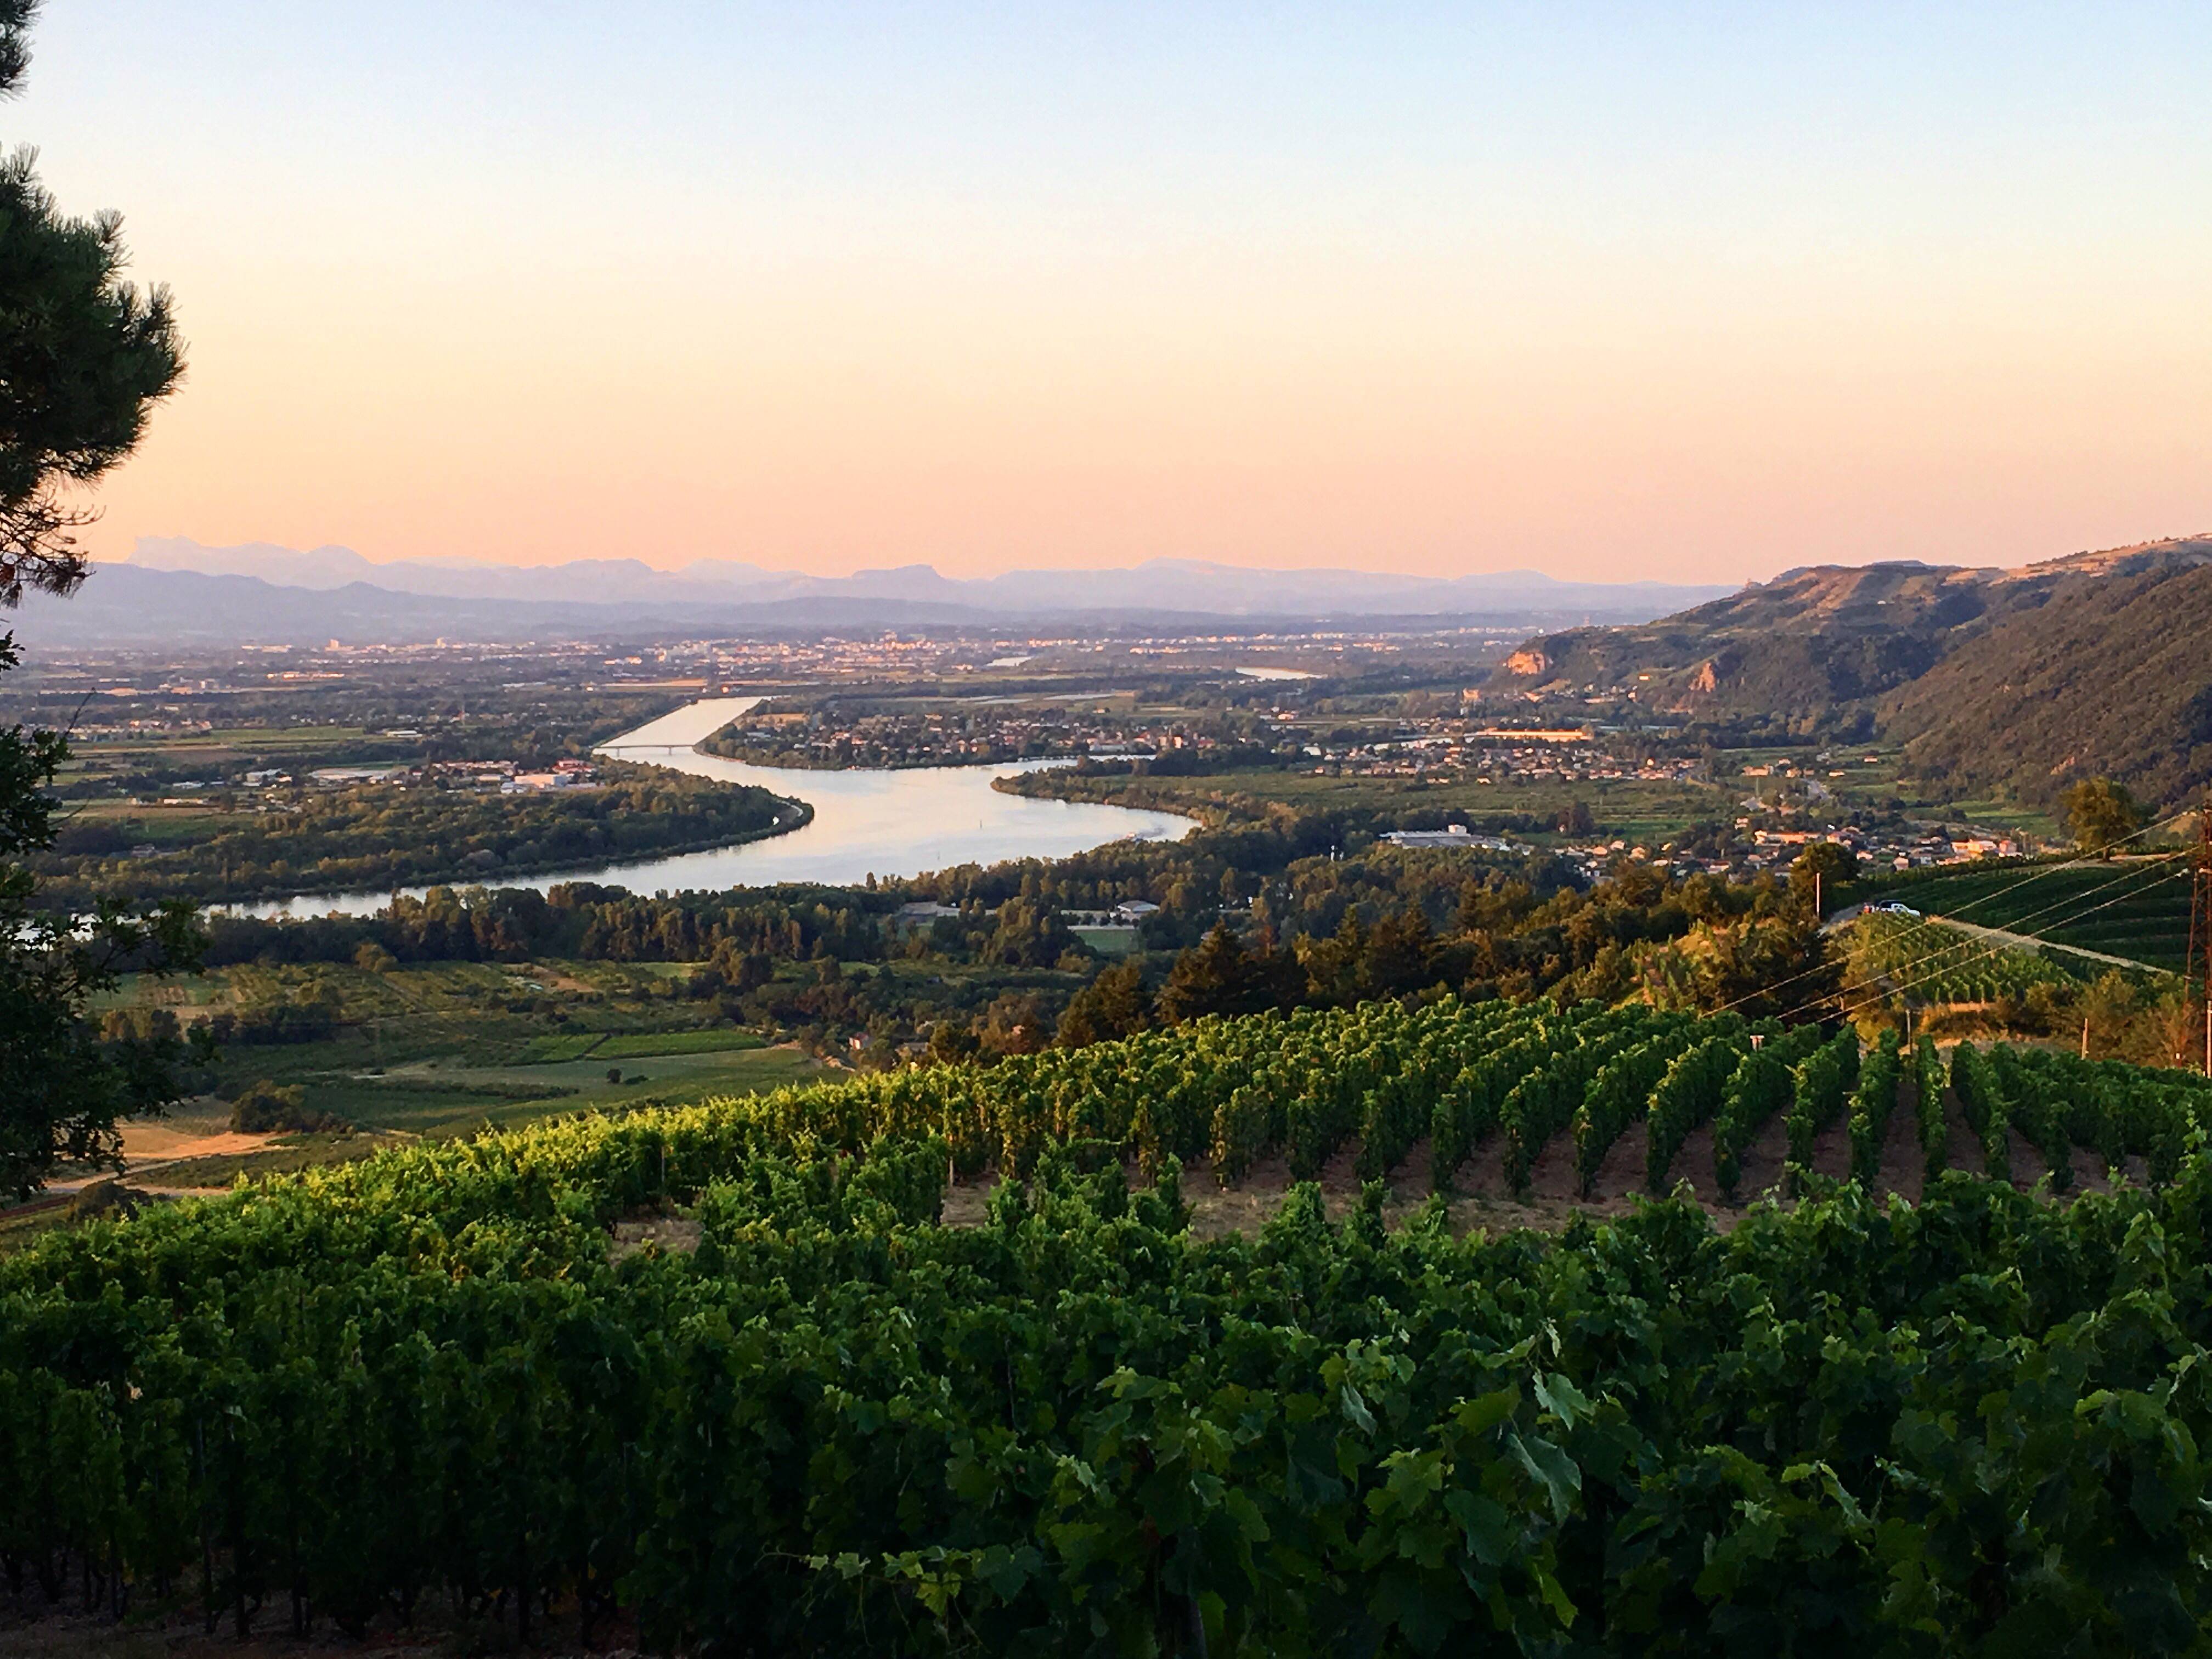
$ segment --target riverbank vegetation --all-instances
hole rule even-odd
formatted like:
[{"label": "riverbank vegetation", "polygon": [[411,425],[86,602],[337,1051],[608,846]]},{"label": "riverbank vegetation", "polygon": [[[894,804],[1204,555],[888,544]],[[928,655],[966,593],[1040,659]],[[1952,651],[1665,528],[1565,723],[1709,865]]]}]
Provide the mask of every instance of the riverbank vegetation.
[{"label": "riverbank vegetation", "polygon": [[1037,771],[1000,781],[997,787],[1031,799],[1073,800],[1176,811],[1220,823],[1260,821],[1276,810],[1330,813],[1370,835],[1399,829],[1439,829],[1458,822],[1483,835],[1540,837],[1611,836],[1655,848],[1689,838],[1703,826],[1728,823],[1734,806],[1728,794],[1701,784],[1627,780],[1482,782],[1474,779],[1328,774],[1257,762],[1179,769],[1148,764],[1140,772],[1114,762]]},{"label": "riverbank vegetation", "polygon": [[82,690],[64,706],[50,692],[15,700],[27,720],[67,732],[73,753],[56,784],[56,796],[70,802],[118,804],[173,794],[239,794],[253,775],[276,773],[302,778],[319,769],[414,769],[477,763],[504,763],[527,772],[590,757],[597,744],[669,711],[679,700],[664,694],[604,694],[581,690],[525,691],[474,684],[464,662],[429,682],[391,688],[334,675],[325,684],[288,682],[257,695],[228,695],[218,711],[224,718],[204,722],[175,718],[175,704],[122,697],[125,708],[144,712],[125,721],[88,717]]},{"label": "riverbank vegetation", "polygon": [[[707,753],[755,765],[801,769],[902,769],[1008,763],[1042,758],[1072,758],[1085,752],[1086,738],[1059,709],[1026,710],[1018,697],[992,698],[993,707],[977,708],[973,698],[768,699],[699,745]],[[1128,707],[1133,700],[1116,696],[1107,701]]]},{"label": "riverbank vegetation", "polygon": [[210,905],[526,874],[726,846],[793,829],[805,821],[809,809],[757,788],[696,778],[649,766],[608,763],[592,786],[510,793],[437,776],[409,781],[361,781],[325,788],[297,785],[259,790],[248,796],[206,796],[161,810],[128,805],[73,812],[62,822],[54,846],[30,861],[51,902],[86,909],[103,893],[125,889],[141,899],[175,897]]}]

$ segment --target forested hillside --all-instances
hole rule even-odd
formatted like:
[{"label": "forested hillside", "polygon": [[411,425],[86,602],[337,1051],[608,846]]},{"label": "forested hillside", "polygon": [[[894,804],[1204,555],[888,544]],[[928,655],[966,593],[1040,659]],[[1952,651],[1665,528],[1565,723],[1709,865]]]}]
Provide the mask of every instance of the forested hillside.
[{"label": "forested hillside", "polygon": [[1881,717],[1885,730],[1908,739],[1907,757],[1916,773],[1944,780],[1963,793],[2005,787],[2026,800],[2048,801],[2069,782],[2100,774],[2122,778],[2145,799],[2174,803],[2212,780],[2212,567],[2070,584],[2038,608],[2011,616],[1961,643],[1939,663],[1885,701]]},{"label": "forested hillside", "polygon": [[1508,660],[1494,682],[1505,686],[1620,691],[1650,707],[1826,719],[1841,708],[1904,684],[1936,663],[1950,633],[1984,617],[1991,601],[1990,574],[1905,563],[1801,570],[1642,628],[1581,628],[1528,641]]},{"label": "forested hillside", "polygon": [[2080,555],[2008,570],[1890,564],[1799,570],[1646,627],[1580,629],[1527,641],[1488,681],[1492,693],[1614,696],[1647,709],[1713,722],[1744,722],[1803,737],[1905,737],[1911,772],[1966,793],[1996,793],[2045,805],[2070,781],[2100,775],[2116,777],[2150,801],[2172,802],[2212,777],[2212,666],[2197,660],[2212,618],[2212,538],[2198,538]]}]

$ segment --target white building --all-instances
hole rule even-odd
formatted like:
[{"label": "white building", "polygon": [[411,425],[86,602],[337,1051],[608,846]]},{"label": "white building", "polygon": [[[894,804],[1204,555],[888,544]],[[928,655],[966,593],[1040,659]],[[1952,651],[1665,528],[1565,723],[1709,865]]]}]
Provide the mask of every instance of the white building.
[{"label": "white building", "polygon": [[1464,824],[1453,824],[1442,830],[1403,830],[1387,833],[1382,839],[1392,845],[1401,848],[1439,848],[1482,850],[1509,853],[1530,851],[1501,838],[1475,835]]}]

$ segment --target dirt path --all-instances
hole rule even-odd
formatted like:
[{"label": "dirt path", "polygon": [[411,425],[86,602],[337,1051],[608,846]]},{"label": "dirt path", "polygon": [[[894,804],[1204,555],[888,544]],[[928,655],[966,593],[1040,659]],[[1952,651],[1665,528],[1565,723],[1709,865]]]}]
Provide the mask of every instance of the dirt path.
[{"label": "dirt path", "polygon": [[158,1196],[203,1194],[210,1188],[178,1187],[148,1179],[166,1170],[205,1158],[238,1157],[260,1152],[281,1139],[277,1134],[196,1129],[190,1119],[132,1122],[124,1126],[122,1135],[123,1167],[120,1172],[100,1170],[76,1173],[46,1183],[45,1196],[9,1211],[11,1215],[28,1213],[69,1202],[87,1188],[115,1180],[135,1191]]},{"label": "dirt path", "polygon": [[2128,970],[2142,972],[2149,964],[2129,958],[2024,934],[1971,923],[1931,913],[1927,919],[1990,943],[2034,951],[2056,951]]},{"label": "dirt path", "polygon": [[205,1135],[152,1124],[130,1126],[123,1138],[127,1174],[135,1174],[167,1164],[194,1158],[239,1155],[259,1151],[278,1137],[270,1133],[250,1133],[227,1130]]}]

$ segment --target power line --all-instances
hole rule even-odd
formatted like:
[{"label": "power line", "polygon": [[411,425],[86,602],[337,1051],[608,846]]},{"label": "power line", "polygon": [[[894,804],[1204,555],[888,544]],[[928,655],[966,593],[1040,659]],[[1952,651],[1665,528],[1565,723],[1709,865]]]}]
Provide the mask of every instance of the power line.
[{"label": "power line", "polygon": [[[1888,995],[1898,994],[1987,957],[1997,956],[2013,946],[2001,944],[1989,947],[1977,954],[1902,984],[1893,984],[1887,988],[1838,1010],[1838,1018],[1846,1018],[1862,1008],[1875,1005]],[[2100,911],[2124,902],[2136,895],[2123,894],[2051,925],[2052,928],[2070,925]],[[2189,871],[2168,871],[2159,881],[2176,879]],[[1814,1006],[1826,999],[1816,999],[1802,1006],[1793,1012],[1800,1012]],[[2042,934],[2023,934],[2039,943],[2048,942]]]},{"label": "power line", "polygon": [[[2135,878],[2146,871],[2190,855],[2187,848],[2154,859],[2081,892],[2070,895],[2017,918],[2014,927],[2002,931],[2014,932],[2045,943],[2042,935],[2029,932],[2021,926]],[[1910,972],[1923,963],[1964,947],[1960,944],[1945,945],[1922,957],[1899,965],[1887,972]],[[1946,918],[1930,916],[1923,926],[1939,929],[1946,925]],[[1840,988],[1836,994],[1840,996],[1872,983],[1871,978],[1857,986]],[[2081,919],[2077,916],[2051,924],[2052,927],[2063,927]],[[2166,877],[2160,877],[2145,884],[2136,892],[2146,891]],[[2134,895],[2123,894],[2109,902],[2118,903]],[[2098,906],[2082,915],[2092,914],[2108,906]]]},{"label": "power line", "polygon": [[[1990,902],[2036,880],[2045,879],[2064,872],[2094,866],[2090,860],[2077,858],[2054,865],[2032,869],[2016,879],[1957,907],[1952,914],[1955,916]],[[2188,817],[2187,812],[2179,812],[2148,824],[2136,831],[2107,845],[2107,849],[2124,846]],[[1941,924],[1931,918],[1916,921],[1907,933]]]},{"label": "power line", "polygon": [[[2163,882],[2177,878],[2185,872],[2179,870],[2168,870],[2130,893],[2123,893],[2104,902],[2050,922],[2042,932],[2020,931],[2018,937],[2040,944],[2053,943],[2047,936],[2059,928],[2069,927],[2089,916],[2138,896]],[[1926,975],[1921,975],[1902,986],[1893,983],[1889,989],[1878,994],[1886,995],[1922,983],[1984,958],[1998,955],[2014,947],[2008,942],[2000,941]],[[1930,953],[1914,963],[1905,964],[1905,972],[1966,946],[1960,945]],[[1840,997],[1855,991],[1871,988],[1874,981],[1870,980],[1855,987],[1846,988],[1836,994]],[[2069,904],[2115,884],[2107,883],[2087,894],[2080,895],[2063,902]],[[2045,910],[2064,908],[2063,904],[2045,907]]]},{"label": "power line", "polygon": [[[2001,887],[1962,904],[1954,913],[1954,916],[1992,902],[2032,882],[2047,878],[2065,872],[2089,866],[2089,860],[2078,859],[2055,865],[2033,869]],[[1826,963],[1760,987],[1718,1006],[1712,1012],[1724,1012],[1825,972]],[[2110,844],[2111,848],[2124,846],[2189,816],[2185,811],[2154,822]],[[1899,939],[1942,926],[1941,919],[1922,917],[1900,931]],[[2111,882],[2091,889],[2088,893],[2071,895],[2057,902],[2069,903],[2101,890]],[[2130,870],[2114,879],[2122,880],[2136,872]],[[2032,920],[2045,912],[2037,911],[2021,920]]]}]

